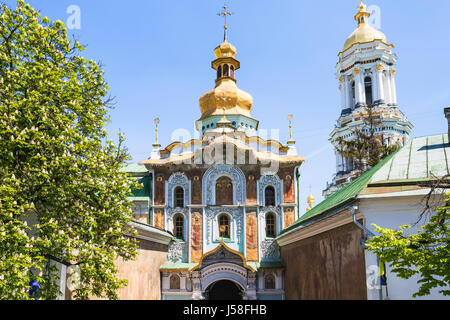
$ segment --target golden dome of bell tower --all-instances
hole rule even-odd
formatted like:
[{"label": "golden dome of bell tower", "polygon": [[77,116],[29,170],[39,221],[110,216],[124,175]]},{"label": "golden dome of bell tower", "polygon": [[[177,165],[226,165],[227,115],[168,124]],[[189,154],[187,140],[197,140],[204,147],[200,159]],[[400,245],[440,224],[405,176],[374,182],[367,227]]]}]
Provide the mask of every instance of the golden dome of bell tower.
[{"label": "golden dome of bell tower", "polygon": [[360,43],[364,43],[371,42],[375,40],[379,40],[385,43],[388,41],[384,33],[372,27],[369,23],[369,19],[371,15],[367,10],[367,5],[360,0],[360,4],[358,7],[358,11],[355,17],[358,25],[357,29],[349,36],[344,45],[344,51],[345,51],[354,45]]},{"label": "golden dome of bell tower", "polygon": [[[201,96],[200,101],[201,117],[199,121],[203,132],[207,129],[215,128],[217,124],[216,120],[220,120],[225,115],[229,121],[233,120],[235,131],[240,126],[246,129],[256,130],[259,122],[251,118],[251,111],[253,104],[253,99],[250,94],[238,88],[236,84],[236,72],[240,67],[240,62],[236,58],[237,51],[235,46],[228,42],[226,17],[233,14],[227,11],[226,5],[224,11],[218,14],[225,17],[224,36],[224,40],[214,51],[216,59],[212,61],[211,67],[216,71],[215,88]],[[219,116],[219,119],[214,118]]]}]

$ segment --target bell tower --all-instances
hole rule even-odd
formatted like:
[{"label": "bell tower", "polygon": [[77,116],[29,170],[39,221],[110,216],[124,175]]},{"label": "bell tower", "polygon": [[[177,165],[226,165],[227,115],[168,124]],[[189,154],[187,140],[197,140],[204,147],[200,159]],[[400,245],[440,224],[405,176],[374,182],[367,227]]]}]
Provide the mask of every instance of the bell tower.
[{"label": "bell tower", "polygon": [[[397,57],[393,51],[394,46],[388,42],[385,34],[370,25],[369,20],[371,15],[366,5],[361,1],[354,18],[357,23],[357,28],[346,40],[343,50],[338,54],[337,71],[336,75],[339,81],[339,88],[341,95],[341,111],[334,130],[330,133],[330,141],[335,148],[336,160],[336,173],[332,181],[323,192],[324,197],[328,197],[358,177],[361,173],[361,168],[355,168],[353,158],[342,156],[337,150],[341,147],[342,141],[350,141],[356,138],[356,129],[364,133],[373,132],[383,145],[389,146],[396,145],[401,146],[408,140],[413,126],[398,107],[395,78]],[[368,126],[367,119],[369,113],[377,122],[376,128]]]}]

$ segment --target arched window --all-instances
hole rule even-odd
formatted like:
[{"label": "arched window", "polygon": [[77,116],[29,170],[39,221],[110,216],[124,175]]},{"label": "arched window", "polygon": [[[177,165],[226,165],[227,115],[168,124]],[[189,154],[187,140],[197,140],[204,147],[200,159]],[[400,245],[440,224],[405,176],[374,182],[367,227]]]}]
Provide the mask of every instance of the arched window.
[{"label": "arched window", "polygon": [[352,106],[353,108],[356,104],[356,98],[355,85],[355,81],[353,81],[351,82],[351,86],[352,102]]},{"label": "arched window", "polygon": [[372,81],[371,77],[365,77],[364,81],[365,83],[365,87],[366,103],[368,106],[372,106],[373,102],[372,85]]},{"label": "arched window", "polygon": [[218,217],[219,226],[219,234],[220,238],[225,238],[229,239],[230,237],[230,219],[228,215],[224,214],[223,214]]},{"label": "arched window", "polygon": [[270,274],[265,276],[265,284],[264,288],[269,290],[273,289],[271,290],[275,289],[275,279],[273,275]]},{"label": "arched window", "polygon": [[184,189],[181,187],[176,187],[174,191],[174,207],[179,208],[183,208],[184,206]]},{"label": "arched window", "polygon": [[174,232],[175,238],[179,239],[180,240],[184,240],[184,219],[183,215],[179,214],[175,216],[174,221]]},{"label": "arched window", "polygon": [[222,76],[222,66],[219,66],[217,70],[217,79],[220,79]]},{"label": "arched window", "polygon": [[275,189],[271,186],[267,186],[265,190],[265,206],[275,206]]},{"label": "arched window", "polygon": [[235,70],[234,66],[231,65],[230,68],[230,78],[231,76],[234,80],[235,76]]},{"label": "arched window", "polygon": [[175,290],[180,289],[180,277],[177,275],[172,275],[170,278],[170,288],[171,290]]},{"label": "arched window", "polygon": [[223,77],[229,77],[229,66],[227,65],[223,65]]},{"label": "arched window", "polygon": [[226,177],[222,177],[217,180],[216,185],[216,205],[232,205],[233,203],[233,186],[232,181],[230,178]]},{"label": "arched window", "polygon": [[274,214],[272,213],[268,213],[266,216],[266,237],[269,238],[275,238],[276,236],[276,219]]}]

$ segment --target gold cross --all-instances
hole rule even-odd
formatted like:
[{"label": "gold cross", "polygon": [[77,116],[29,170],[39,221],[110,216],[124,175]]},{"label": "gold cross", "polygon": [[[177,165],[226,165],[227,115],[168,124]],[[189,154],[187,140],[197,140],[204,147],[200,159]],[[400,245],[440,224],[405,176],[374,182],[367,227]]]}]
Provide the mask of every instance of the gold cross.
[{"label": "gold cross", "polygon": [[224,9],[223,11],[218,13],[219,16],[223,16],[224,18],[224,39],[226,42],[227,38],[227,28],[228,30],[227,23],[227,16],[229,16],[233,15],[233,13],[226,10],[229,8],[225,5],[223,8]]},{"label": "gold cross", "polygon": [[294,118],[295,117],[291,114],[289,114],[288,117],[289,124],[290,134],[290,140],[292,140],[292,121]]},{"label": "gold cross", "polygon": [[155,130],[156,132],[156,141],[153,145],[153,147],[157,147],[160,146],[158,140],[158,126],[160,122],[160,119],[158,118],[157,117],[154,121],[154,122],[156,126]]}]

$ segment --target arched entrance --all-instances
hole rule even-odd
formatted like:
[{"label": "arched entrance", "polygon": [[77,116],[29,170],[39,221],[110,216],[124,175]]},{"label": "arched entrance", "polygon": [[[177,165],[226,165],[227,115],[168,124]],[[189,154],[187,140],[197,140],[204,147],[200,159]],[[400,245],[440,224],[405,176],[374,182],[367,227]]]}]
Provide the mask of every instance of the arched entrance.
[{"label": "arched entrance", "polygon": [[230,301],[242,300],[243,296],[243,291],[241,287],[236,284],[232,281],[226,280],[220,280],[210,285],[206,291],[206,293],[208,300],[232,300]]}]

